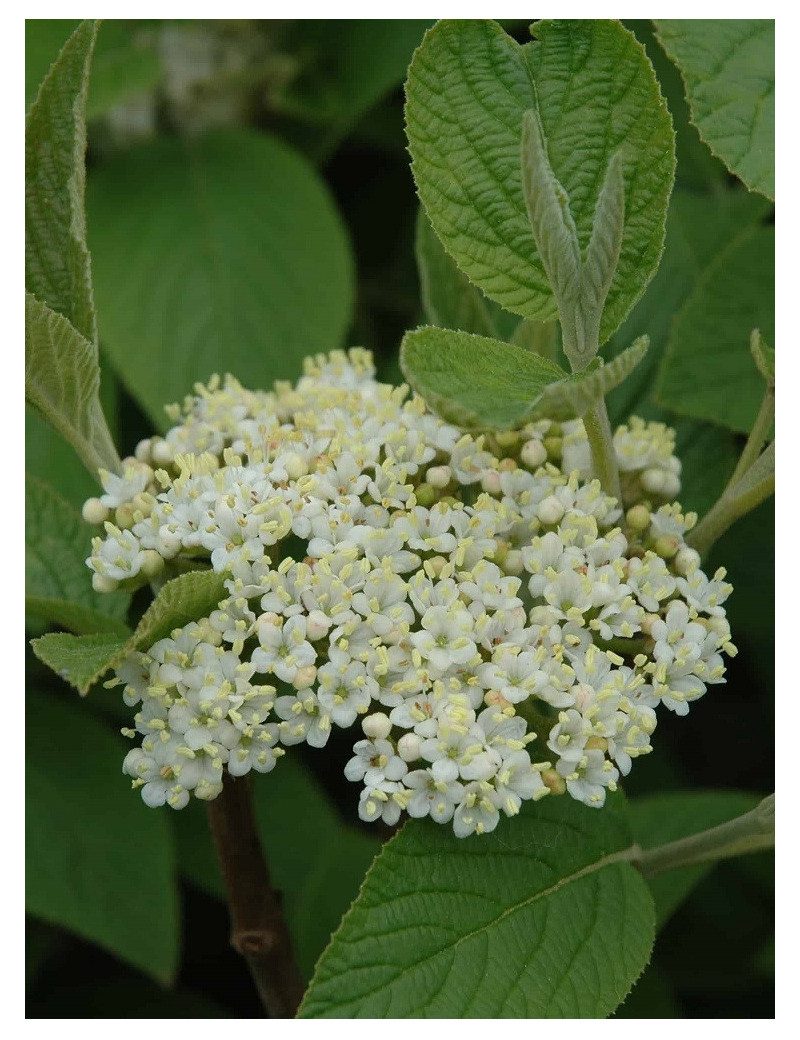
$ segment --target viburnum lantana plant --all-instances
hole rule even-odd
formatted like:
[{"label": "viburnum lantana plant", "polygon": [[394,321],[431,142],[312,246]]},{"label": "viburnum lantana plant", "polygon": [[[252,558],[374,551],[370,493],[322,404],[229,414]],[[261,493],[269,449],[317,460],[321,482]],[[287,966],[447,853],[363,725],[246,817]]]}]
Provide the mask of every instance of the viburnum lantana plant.
[{"label": "viburnum lantana plant", "polygon": [[[631,346],[599,354],[639,299],[660,263],[676,161],[672,120],[644,47],[618,21],[544,21],[522,46],[493,21],[444,21],[427,31],[407,73],[406,132],[420,202],[416,247],[426,324],[406,333],[400,346],[401,385],[380,381],[369,349],[309,351],[297,380],[246,388],[233,373],[212,376],[167,410],[170,426],[120,460],[99,401],[99,342],[83,209],[85,110],[95,23],[79,25],[44,81],[27,123],[26,399],[74,448],[102,489],[82,505],[95,536],[80,576],[92,605],[38,594],[29,609],[60,628],[31,641],[35,655],[85,695],[102,680],[132,709],[122,770],[150,810],[205,802],[231,909],[233,944],[247,959],[265,1006],[272,1016],[424,1017],[601,1016],[617,1009],[647,963],[655,934],[655,906],[646,878],[670,869],[772,847],[775,796],[717,827],[676,830],[641,847],[619,789],[638,758],[650,755],[665,714],[685,716],[710,687],[723,683],[736,649],[725,609],[733,587],[706,557],[721,533],[774,492],[774,353],[757,330],[751,333],[752,377],[765,393],[738,464],[719,499],[702,519],[684,507],[675,429],[648,411],[612,428],[606,399],[636,371],[648,352],[647,328]],[[251,774],[275,774],[257,783],[279,790],[282,758],[304,743],[320,755],[339,753],[344,740],[350,749],[336,766],[357,789],[357,817],[394,835],[376,858],[305,990],[280,897],[272,888],[251,802]],[[101,609],[115,595],[126,620]]]}]

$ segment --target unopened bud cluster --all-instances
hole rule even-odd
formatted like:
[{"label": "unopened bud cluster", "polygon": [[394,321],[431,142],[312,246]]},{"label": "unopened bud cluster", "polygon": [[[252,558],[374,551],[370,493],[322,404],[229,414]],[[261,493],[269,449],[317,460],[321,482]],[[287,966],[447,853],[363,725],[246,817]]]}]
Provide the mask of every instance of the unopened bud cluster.
[{"label": "unopened bud cluster", "polygon": [[501,814],[515,815],[523,801],[565,791],[590,806],[600,806],[636,757],[649,752],[659,706],[680,714],[724,675],[722,653],[734,653],[723,604],[731,590],[721,571],[709,579],[683,537],[696,519],[662,500],[680,487],[671,430],[636,420],[617,431],[614,442],[628,488],[638,489],[626,510],[586,477],[582,425],[538,422],[518,432],[469,436],[431,414],[420,397],[375,381],[370,354],[354,350],[309,360],[297,385],[277,384],[272,392],[248,392],[233,379],[215,380],[170,412],[175,424],[166,436],[142,442],[120,476],[104,475],[104,496],[85,505],[86,519],[106,523],[89,560],[98,589],[133,588],[175,561],[201,561],[226,577],[227,596],[213,613],[132,656],[116,672],[128,705],[139,705],[131,735],[142,739],[123,764],[148,805],[183,807],[191,796],[210,799],[220,792],[224,775],[271,770],[286,747],[303,742],[321,749],[335,727],[362,729],[344,773],[361,786],[359,816],[393,825],[402,813],[452,824],[457,836],[493,831]]}]

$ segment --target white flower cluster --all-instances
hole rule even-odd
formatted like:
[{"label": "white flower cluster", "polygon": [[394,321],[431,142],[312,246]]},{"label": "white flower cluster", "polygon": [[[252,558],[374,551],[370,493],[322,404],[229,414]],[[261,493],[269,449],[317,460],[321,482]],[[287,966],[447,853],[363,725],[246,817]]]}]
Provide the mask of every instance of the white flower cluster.
[{"label": "white flower cluster", "polygon": [[[557,464],[581,447],[578,427],[539,422],[519,431],[473,437],[438,419],[409,390],[377,383],[369,353],[355,349],[308,361],[298,385],[279,384],[269,393],[247,392],[232,378],[197,387],[166,436],[142,442],[120,477],[104,475],[104,495],[85,504],[85,517],[106,527],[89,560],[98,588],[134,587],[176,559],[203,561],[226,578],[227,597],[216,611],[129,658],[116,674],[128,704],[141,704],[131,734],[144,738],[123,765],[149,805],[185,806],[191,794],[208,800],[220,792],[224,772],[270,771],[286,747],[303,742],[320,749],[335,727],[363,727],[345,776],[361,785],[360,818],[394,824],[402,813],[451,823],[458,836],[492,831],[502,814],[515,815],[524,801],[563,792],[598,807],[635,757],[649,752],[659,704],[679,714],[725,674],[721,652],[734,653],[722,604],[731,590],[720,571],[709,580],[683,537],[695,519],[654,495],[623,511],[598,485]],[[614,440],[627,474],[641,486],[655,468],[678,479],[665,428],[633,420]]]}]

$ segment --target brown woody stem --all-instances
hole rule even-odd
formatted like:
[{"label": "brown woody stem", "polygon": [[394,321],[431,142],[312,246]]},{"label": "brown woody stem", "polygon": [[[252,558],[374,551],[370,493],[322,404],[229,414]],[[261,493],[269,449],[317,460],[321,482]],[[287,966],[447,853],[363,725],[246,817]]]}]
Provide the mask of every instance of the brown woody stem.
[{"label": "brown woody stem", "polygon": [[294,954],[278,895],[272,887],[254,816],[248,777],[236,779],[226,774],[222,793],[207,805],[209,823],[227,891],[231,923],[231,944],[246,960],[263,1004],[271,1018],[293,1018],[303,995],[304,985]]}]

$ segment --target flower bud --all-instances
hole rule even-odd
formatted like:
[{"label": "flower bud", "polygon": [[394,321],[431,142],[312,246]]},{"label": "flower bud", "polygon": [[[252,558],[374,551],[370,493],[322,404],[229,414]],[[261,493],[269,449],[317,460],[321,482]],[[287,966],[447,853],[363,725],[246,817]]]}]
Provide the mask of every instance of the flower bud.
[{"label": "flower bud", "polygon": [[640,478],[642,487],[648,492],[652,494],[664,495],[668,474],[663,470],[659,468],[650,468],[643,471]]},{"label": "flower bud", "polygon": [[537,439],[530,439],[523,446],[520,455],[522,463],[529,468],[534,469],[544,464],[547,459],[548,454],[544,444]]},{"label": "flower bud", "polygon": [[314,641],[324,638],[328,633],[331,627],[331,621],[321,610],[313,610],[308,614],[306,626],[306,635],[309,640]]},{"label": "flower bud", "polygon": [[284,467],[289,478],[295,481],[308,473],[308,464],[305,458],[298,453],[291,453],[284,461]]},{"label": "flower bud", "polygon": [[418,504],[423,507],[428,508],[436,501],[436,490],[430,484],[422,482],[415,490],[415,497]]},{"label": "flower bud", "polygon": [[362,729],[366,737],[370,739],[386,739],[391,731],[392,724],[388,716],[384,713],[380,712],[376,712],[368,715],[362,721]]},{"label": "flower bud", "polygon": [[675,556],[673,564],[677,573],[686,576],[690,574],[698,568],[700,564],[700,556],[697,551],[687,546],[679,550]]},{"label": "flower bud", "polygon": [[167,441],[162,440],[155,440],[151,447],[151,454],[153,463],[160,466],[170,465],[174,458],[173,450]]},{"label": "flower bud", "polygon": [[103,523],[109,517],[109,510],[100,502],[99,498],[90,498],[83,504],[82,511],[83,518],[88,524],[98,525]]},{"label": "flower bud", "polygon": [[501,478],[498,469],[491,469],[484,472],[481,478],[481,485],[484,491],[489,494],[496,495],[500,493],[501,489]]},{"label": "flower bud", "polygon": [[501,472],[512,472],[518,469],[518,465],[516,461],[508,456],[499,461],[498,466],[498,470]]},{"label": "flower bud", "polygon": [[560,500],[554,495],[550,495],[541,501],[537,508],[537,515],[540,521],[547,525],[553,525],[559,522],[562,518],[565,512],[564,507]]},{"label": "flower bud", "polygon": [[136,460],[148,464],[152,462],[152,450],[151,452],[152,441],[149,437],[145,439],[140,440],[136,446],[134,453]]},{"label": "flower bud", "polygon": [[316,667],[312,665],[308,665],[298,669],[292,681],[293,686],[297,691],[305,690],[313,686],[316,681],[317,673]]},{"label": "flower bud", "polygon": [[95,572],[92,577],[92,586],[95,591],[99,593],[110,593],[116,591],[119,583],[115,580]]},{"label": "flower bud", "polygon": [[665,535],[656,540],[654,547],[654,551],[665,560],[671,559],[677,554],[680,544],[679,539],[674,536]]},{"label": "flower bud", "polygon": [[548,456],[551,461],[560,461],[562,453],[563,442],[561,437],[549,436],[544,439],[543,444]]},{"label": "flower bud", "polygon": [[563,794],[566,790],[566,783],[563,777],[560,776],[555,769],[546,769],[541,773],[542,780],[546,787],[554,794]]},{"label": "flower bud", "polygon": [[163,570],[165,562],[163,557],[159,553],[154,550],[145,550],[142,564],[139,571],[148,579],[154,578]]},{"label": "flower bud", "polygon": [[425,475],[426,482],[432,487],[438,490],[444,489],[450,482],[452,478],[452,471],[449,466],[443,465],[429,468]]},{"label": "flower bud", "polygon": [[502,566],[503,571],[507,574],[517,576],[522,574],[524,570],[523,558],[520,550],[513,549],[507,552],[504,560]]},{"label": "flower bud", "polygon": [[421,756],[421,738],[416,734],[412,732],[407,732],[399,740],[397,746],[397,751],[400,757],[406,762],[412,762],[418,760]]},{"label": "flower bud", "polygon": [[626,521],[628,525],[633,531],[642,532],[646,530],[650,526],[651,518],[650,512],[646,506],[640,504],[630,508],[626,514]]},{"label": "flower bud", "polygon": [[134,510],[132,504],[126,502],[117,507],[115,511],[115,520],[116,524],[120,529],[125,530],[130,529],[134,523]]}]

